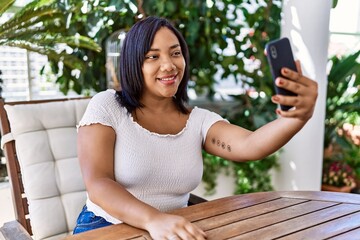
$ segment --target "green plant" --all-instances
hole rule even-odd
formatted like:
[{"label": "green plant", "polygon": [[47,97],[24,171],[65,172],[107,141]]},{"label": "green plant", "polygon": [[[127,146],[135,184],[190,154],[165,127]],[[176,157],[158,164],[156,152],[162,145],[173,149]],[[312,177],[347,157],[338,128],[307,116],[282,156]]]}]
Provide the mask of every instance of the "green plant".
[{"label": "green plant", "polygon": [[[68,26],[67,31],[71,34],[79,34],[92,39],[103,49],[105,49],[105,43],[107,38],[115,31],[120,29],[127,30],[138,20],[138,13],[135,1],[93,0],[77,1],[79,0],[67,0],[67,9],[72,10],[68,13]],[[73,51],[72,55],[84,60],[86,66],[86,70],[79,73],[76,79],[70,77],[72,72],[65,72],[59,67],[55,61],[51,61],[52,71],[58,75],[57,83],[61,86],[61,90],[65,93],[70,89],[74,90],[78,93],[83,93],[90,90],[99,91],[105,90],[108,86],[106,79],[106,61],[105,50],[99,52],[92,49],[78,48]]]},{"label": "green plant", "polygon": [[360,64],[357,60],[360,54],[360,50],[352,54],[344,57],[334,56],[328,62],[332,65],[328,75],[328,81],[326,103],[325,131],[324,142],[324,148],[327,148],[332,143],[340,136],[337,133],[338,128],[342,126],[345,122],[354,123],[360,118],[360,93],[359,89],[360,83]]},{"label": "green plant", "polygon": [[[36,0],[17,13],[15,19],[24,19],[30,12],[32,6],[45,5],[49,14],[36,18],[38,23],[43,22],[44,29],[32,29],[32,33],[40,32],[45,40],[52,46],[53,41],[65,36],[83,36],[87,39],[91,39],[104,49],[106,39],[115,31],[120,29],[127,30],[136,21],[148,15],[154,15],[166,17],[182,32],[189,46],[191,79],[190,87],[195,88],[197,92],[205,92],[210,100],[215,92],[215,84],[226,78],[234,80],[244,92],[233,98],[237,105],[235,110],[224,114],[231,122],[252,130],[276,118],[274,111],[276,106],[270,102],[270,97],[273,93],[273,88],[269,70],[263,53],[265,43],[272,39],[280,37],[280,24],[281,0],[255,2],[250,0],[166,1],[162,0],[135,1],[93,0],[78,1],[74,0],[60,0],[56,1]],[[105,72],[105,51],[99,52],[97,48],[71,46],[72,42],[63,42],[63,46],[72,50],[68,52],[62,52],[65,59],[80,60],[79,71],[75,72],[65,64],[57,64],[64,59],[49,58],[53,73],[57,75],[57,82],[65,94],[71,89],[79,93],[91,90],[99,91],[107,88]],[[275,156],[273,160],[231,165],[239,179],[237,185],[240,190],[244,185],[241,181],[246,178],[249,183],[242,192],[267,190],[271,187],[267,171],[275,165]],[[207,164],[205,163],[204,180],[208,172]],[[54,31],[59,34],[49,40],[46,36],[53,36]],[[36,43],[43,39],[39,37],[32,41]],[[13,37],[13,41],[23,35],[19,34]],[[58,28],[54,30],[56,22],[60,24]],[[37,15],[38,9],[30,13]]]},{"label": "green plant", "polygon": [[[224,116],[233,123],[251,130],[254,130],[270,121],[276,119],[275,110],[276,106],[270,102],[270,97],[273,93],[273,88],[269,69],[265,57],[263,53],[266,42],[272,39],[278,38],[280,34],[280,24],[281,2],[269,1],[266,6],[258,6],[255,12],[248,12],[244,4],[238,6],[244,14],[245,19],[242,27],[247,30],[247,34],[243,35],[241,40],[234,42],[238,47],[235,56],[226,56],[225,66],[224,77],[228,77],[232,74],[236,75],[235,79],[241,83],[241,87],[246,90],[244,93],[233,97],[236,106],[229,111],[225,112]],[[215,190],[216,184],[216,178],[219,172],[219,169],[224,168],[228,174],[232,174],[235,178],[235,194],[259,191],[268,191],[272,189],[269,170],[277,166],[278,152],[262,160],[253,162],[238,163],[230,162],[220,158],[204,153],[205,167],[203,180],[208,194],[212,194]],[[246,62],[252,62],[251,67],[246,66]],[[230,71],[236,66],[237,71]]]},{"label": "green plant", "polygon": [[[357,179],[360,179],[360,147],[351,143],[347,143],[347,145],[345,148],[342,144],[344,150],[343,153],[346,164],[347,163],[354,169],[355,173]],[[359,185],[358,187],[360,187]]]},{"label": "green plant", "polygon": [[[264,54],[264,47],[269,40],[278,38],[280,34],[281,6],[281,1],[268,1],[264,4],[244,0],[210,1],[167,1],[163,0],[153,1],[143,1],[140,7],[142,15],[156,15],[163,16],[171,20],[176,27],[181,31],[189,46],[191,68],[191,79],[197,92],[207,92],[210,99],[215,91],[215,84],[225,78],[232,78],[245,91],[239,95],[232,97],[237,106],[224,114],[229,121],[240,126],[253,130],[276,118],[275,111],[276,106],[271,102],[269,96],[273,95],[273,87],[270,72]],[[262,161],[239,163],[235,163],[204,153],[204,171],[203,180],[206,190],[210,194],[215,191],[216,179],[220,169],[225,169],[225,171],[235,176],[235,186],[234,193],[241,193],[271,190],[269,170],[276,166],[277,153]],[[216,73],[220,73],[220,79],[216,79]]]},{"label": "green plant", "polygon": [[[75,71],[86,72],[86,65],[84,59],[70,53],[77,49],[85,49],[97,52],[101,51],[99,45],[89,37],[69,31],[68,24],[68,20],[71,15],[75,13],[78,9],[73,8],[69,8],[65,1],[51,0],[36,0],[31,2],[19,10],[7,21],[0,26],[0,45],[23,48],[33,52],[39,53],[48,57],[49,61],[53,62],[58,69],[61,65],[61,77],[66,75],[68,82],[72,81],[74,84],[71,88],[78,89]],[[2,0],[0,6],[0,14],[2,14],[13,5],[14,0]],[[62,89],[66,92],[66,89]]]},{"label": "green plant", "polygon": [[239,163],[226,160],[219,157],[208,154],[205,152],[203,152],[204,162],[204,169],[203,180],[205,191],[207,195],[211,195],[216,192],[217,182],[217,178],[219,174],[220,169],[223,169],[226,175],[230,175],[234,177],[234,194],[239,194],[262,191],[269,191],[273,190],[273,186],[271,184],[271,176],[269,171],[274,168],[278,167],[277,161],[278,157],[278,152],[271,155],[261,160],[249,162],[241,162]]},{"label": "green plant", "polygon": [[355,174],[353,169],[346,163],[342,161],[333,161],[331,162],[327,162],[323,169],[322,182],[324,184],[325,184],[338,187],[349,186],[355,186]]},{"label": "green plant", "polygon": [[[158,0],[138,1],[88,0],[84,1],[68,0],[36,0],[29,4],[19,11],[9,23],[14,23],[13,28],[5,29],[0,29],[0,34],[5,30],[9,33],[18,32],[12,36],[13,41],[7,40],[3,34],[4,43],[9,45],[20,40],[32,42],[23,48],[35,44],[42,47],[38,49],[28,49],[48,55],[54,73],[64,93],[71,89],[79,93],[92,89],[98,91],[106,89],[107,85],[105,75],[105,60],[104,51],[98,51],[100,46],[104,48],[106,38],[112,33],[119,29],[127,30],[137,20],[147,15],[156,15],[165,17],[172,21],[180,30],[186,39],[189,45],[191,60],[191,79],[195,82],[191,85],[200,92],[206,89],[210,97],[214,93],[215,75],[222,69],[221,78],[233,77],[236,82],[244,82],[244,86],[255,84],[267,93],[272,90],[271,82],[265,81],[251,82],[255,75],[269,74],[262,67],[257,69],[258,61],[265,61],[263,54],[263,46],[268,40],[279,36],[279,18],[281,9],[279,0],[267,1],[266,6],[247,0],[209,1],[170,1]],[[76,74],[69,69],[67,64],[63,67],[58,64],[63,58],[75,61],[71,65],[82,71]],[[61,42],[70,52],[61,51],[61,56],[54,54],[54,48],[48,49],[44,46],[53,46]],[[17,26],[22,22],[28,20],[30,15],[34,17],[29,26]],[[81,46],[75,47],[77,36],[82,36]],[[247,75],[242,75],[244,67],[252,70],[246,70]],[[35,27],[37,23],[42,23],[44,27]],[[89,38],[98,44],[88,43]],[[7,0],[3,3],[14,2]],[[34,32],[36,37],[31,37]]]},{"label": "green plant", "polygon": [[262,62],[266,61],[263,52],[265,43],[271,38],[276,38],[280,35],[279,22],[281,9],[280,5],[282,1],[267,1],[266,6],[251,1],[241,0],[215,1],[172,1],[158,0],[156,1],[144,1],[142,6],[144,11],[147,15],[156,15],[163,16],[169,19],[179,28],[186,40],[189,46],[191,65],[191,78],[194,82],[194,86],[199,92],[206,89],[210,97],[214,92],[214,85],[217,81],[216,74],[221,69],[220,79],[228,78],[232,78],[238,83],[243,83],[243,88],[247,85],[253,86],[259,90],[269,92],[269,88],[272,89],[271,82],[263,81],[259,81],[260,77],[266,76],[268,72],[264,64],[258,67],[258,61]]},{"label": "green plant", "polygon": [[[111,14],[93,5],[91,1],[85,1],[88,5],[88,11],[84,16],[80,14],[72,16],[70,24],[76,30],[86,35],[86,29],[92,28],[100,21],[107,23],[110,18],[114,24],[105,24],[94,35],[97,42],[103,47],[107,37],[115,30],[122,29],[126,30],[137,20],[148,15],[155,15],[167,18],[180,30],[188,43],[190,54],[190,64],[191,78],[190,87],[194,88],[198,93],[205,92],[210,100],[215,91],[215,84],[225,78],[232,78],[237,83],[241,84],[241,88],[248,91],[234,98],[238,105],[235,111],[228,112],[226,116],[231,122],[253,130],[276,117],[274,111],[276,106],[270,102],[269,96],[273,95],[273,87],[268,66],[263,53],[265,43],[272,39],[280,37],[280,23],[281,1],[266,1],[266,4],[246,0],[192,1],[174,1],[156,0],[119,2],[100,0],[98,6],[112,5],[116,10]],[[241,192],[241,180],[246,178],[250,183],[243,192],[269,190],[270,183],[268,170],[275,165],[275,158],[273,160],[231,165],[236,170],[238,181],[238,188],[237,192]],[[83,87],[89,86],[89,80],[96,76],[96,82],[91,83],[92,88],[97,90],[106,88],[105,75],[105,57],[99,54],[94,54],[91,61],[96,68],[89,67],[88,74],[94,76],[80,77]],[[216,164],[211,166],[205,162],[204,181],[214,181],[206,176]],[[88,50],[82,50],[80,54],[89,57]],[[247,93],[259,93],[259,97],[254,97]],[[257,169],[262,169],[255,175],[250,173]],[[73,4],[81,4],[76,1],[69,1]],[[217,72],[220,77],[216,79]],[[247,172],[245,178],[243,172]]]},{"label": "green plant", "polygon": [[360,64],[357,59],[359,58],[360,50],[352,54],[343,57],[335,56],[330,59],[331,68],[328,75],[328,85],[326,101],[325,133],[324,138],[324,145],[325,153],[330,152],[324,156],[324,167],[333,161],[341,161],[348,164],[354,169],[357,179],[360,179],[360,148],[349,136],[348,130],[345,126],[360,126],[360,93],[359,89],[360,83]]},{"label": "green plant", "polygon": [[216,191],[217,181],[217,177],[219,174],[219,170],[221,169],[225,170],[226,174],[230,174],[230,172],[229,161],[223,159],[219,157],[209,154],[208,154],[204,151],[203,150],[204,167],[204,171],[202,180],[204,184],[204,188],[207,195],[211,195],[215,193]]},{"label": "green plant", "polygon": [[[270,40],[280,37],[281,1],[266,1],[266,3],[256,3],[244,0],[230,1],[185,1],[181,2],[160,0],[161,1],[144,1],[143,12],[149,15],[155,14],[169,18],[180,30],[186,39],[189,46],[191,63],[191,77],[194,82],[195,89],[199,92],[206,90],[210,99],[215,90],[213,85],[223,79],[230,78],[240,85],[241,90],[245,90],[242,94],[232,97],[237,106],[228,111],[223,115],[231,122],[251,130],[255,129],[276,118],[275,111],[276,106],[271,102],[269,97],[274,93],[270,72],[264,53],[265,44]],[[232,174],[236,179],[234,193],[242,193],[272,190],[269,170],[276,166],[277,153],[261,161],[241,163],[230,162],[204,152],[204,170],[203,181],[208,194],[214,193],[216,185],[216,179],[220,169],[224,169],[228,174]],[[216,73],[221,72],[220,79],[216,79]]]},{"label": "green plant", "polygon": [[332,8],[335,8],[337,6],[338,2],[338,0],[332,0]]},{"label": "green plant", "polygon": [[[326,165],[330,162],[335,161],[340,161],[345,163],[349,165],[354,169],[356,178],[360,180],[360,144],[353,139],[349,136],[348,129],[351,124],[344,124],[344,126],[338,131],[336,139],[330,146],[332,151],[328,156],[325,156],[324,165]],[[360,126],[360,117],[357,122],[357,126]]]}]

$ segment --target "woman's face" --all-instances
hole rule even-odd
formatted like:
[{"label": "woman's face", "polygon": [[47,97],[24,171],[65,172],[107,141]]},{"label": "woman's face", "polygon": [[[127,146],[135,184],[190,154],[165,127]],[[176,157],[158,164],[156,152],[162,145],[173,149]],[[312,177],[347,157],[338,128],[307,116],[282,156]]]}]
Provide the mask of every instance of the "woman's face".
[{"label": "woman's face", "polygon": [[174,33],[166,27],[162,27],[156,32],[150,51],[145,55],[145,59],[142,68],[143,77],[145,82],[143,96],[152,96],[156,98],[165,98],[172,97],[176,94],[179,85],[183,77],[186,63],[182,53],[179,41]]}]

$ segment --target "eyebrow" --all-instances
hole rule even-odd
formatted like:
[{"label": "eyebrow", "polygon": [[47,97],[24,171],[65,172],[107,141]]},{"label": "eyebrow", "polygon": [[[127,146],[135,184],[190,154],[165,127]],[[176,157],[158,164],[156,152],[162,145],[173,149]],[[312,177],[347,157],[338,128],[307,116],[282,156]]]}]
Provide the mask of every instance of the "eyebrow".
[{"label": "eyebrow", "polygon": [[[181,44],[175,44],[171,46],[170,45],[170,49],[174,49],[181,46],[179,45]],[[160,51],[160,49],[152,48],[148,51]]]}]

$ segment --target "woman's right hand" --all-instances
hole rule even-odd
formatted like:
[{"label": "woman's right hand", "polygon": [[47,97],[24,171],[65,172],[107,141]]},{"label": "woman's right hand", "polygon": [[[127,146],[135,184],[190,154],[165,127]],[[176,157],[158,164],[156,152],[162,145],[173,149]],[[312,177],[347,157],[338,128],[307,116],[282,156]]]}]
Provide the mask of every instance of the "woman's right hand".
[{"label": "woman's right hand", "polygon": [[206,234],[204,231],[194,224],[193,224],[186,219],[180,216],[163,213],[159,213],[154,217],[151,218],[150,222],[146,225],[146,229],[154,240],[206,240]]}]

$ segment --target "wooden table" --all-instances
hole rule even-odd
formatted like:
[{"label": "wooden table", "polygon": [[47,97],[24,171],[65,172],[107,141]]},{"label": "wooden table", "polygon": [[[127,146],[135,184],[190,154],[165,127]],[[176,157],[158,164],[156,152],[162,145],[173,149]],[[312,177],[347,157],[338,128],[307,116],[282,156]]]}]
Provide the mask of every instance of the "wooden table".
[{"label": "wooden table", "polygon": [[[335,193],[331,192],[294,191],[290,192],[267,192],[247,194],[228,197],[199,204],[185,208],[172,211],[172,213],[184,216],[207,232],[208,240],[239,239],[317,239],[360,239],[360,195],[356,194]],[[119,224],[67,237],[66,240],[127,240],[152,239],[147,232],[124,224]]]}]

